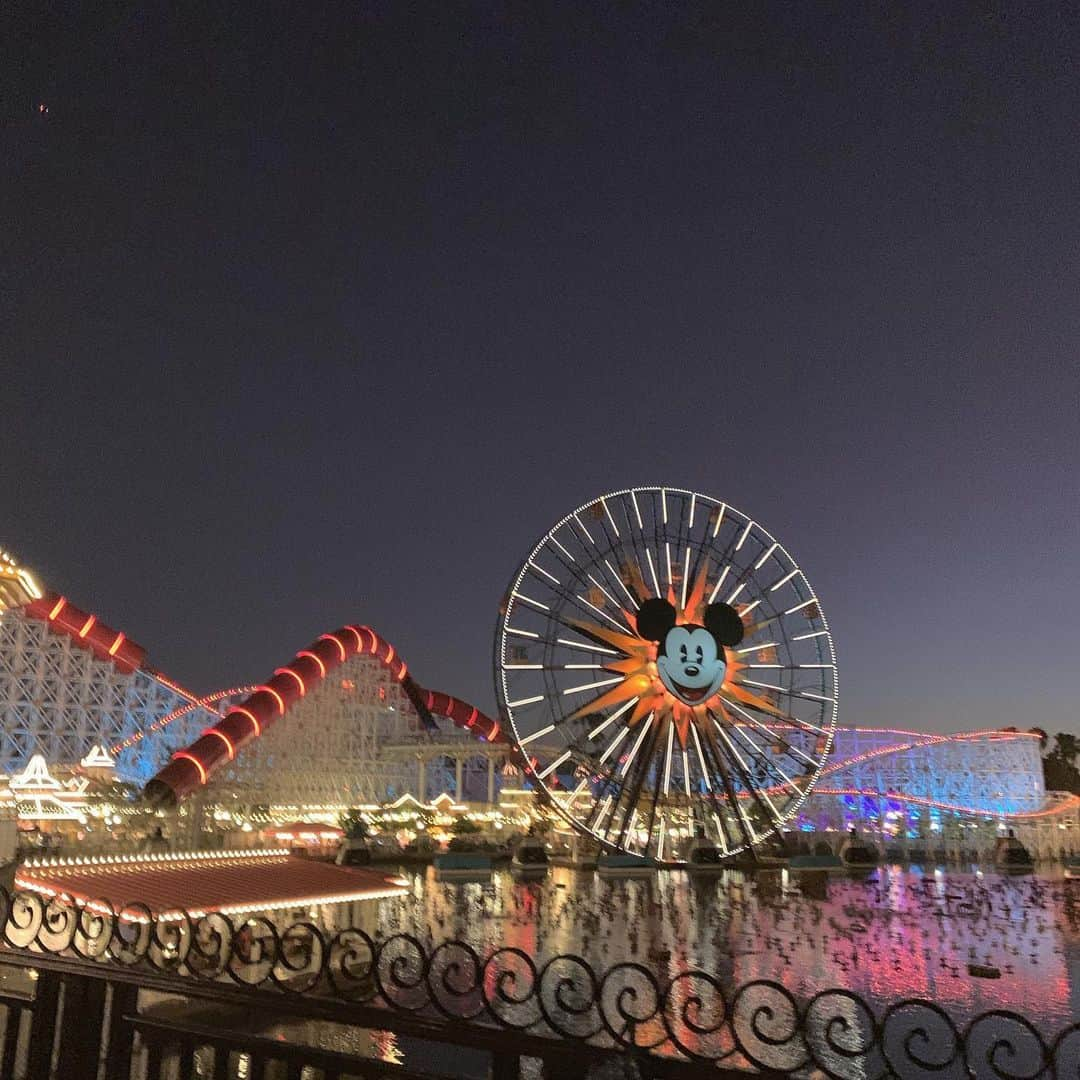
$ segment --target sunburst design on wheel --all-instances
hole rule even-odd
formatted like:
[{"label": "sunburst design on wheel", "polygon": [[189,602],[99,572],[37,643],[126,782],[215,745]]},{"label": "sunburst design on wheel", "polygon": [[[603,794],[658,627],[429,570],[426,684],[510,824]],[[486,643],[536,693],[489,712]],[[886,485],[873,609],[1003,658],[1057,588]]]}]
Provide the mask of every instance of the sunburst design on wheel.
[{"label": "sunburst design on wheel", "polygon": [[644,487],[612,492],[577,508],[541,538],[521,566],[503,602],[496,642],[496,686],[502,712],[530,764],[529,777],[574,826],[610,849],[651,857],[665,864],[682,862],[691,843],[713,844],[722,856],[735,856],[774,835],[795,816],[830,753],[838,708],[835,652],[821,605],[801,569],[782,545],[754,520],[720,500],[678,488]]}]

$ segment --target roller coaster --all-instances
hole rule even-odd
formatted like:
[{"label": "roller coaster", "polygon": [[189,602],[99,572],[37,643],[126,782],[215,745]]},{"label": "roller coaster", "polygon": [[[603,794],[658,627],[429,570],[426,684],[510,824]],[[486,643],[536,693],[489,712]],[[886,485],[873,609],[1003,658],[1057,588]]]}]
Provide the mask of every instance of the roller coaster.
[{"label": "roller coaster", "polygon": [[[244,783],[243,763],[263,758],[260,800],[274,802],[273,776],[292,747],[304,762],[287,800],[294,805],[315,804],[332,797],[342,803],[416,791],[415,772],[380,756],[387,748],[415,748],[418,760],[430,747],[442,747],[462,762],[479,752],[516,777],[529,776],[537,763],[520,749],[499,720],[451,694],[422,687],[392,644],[371,627],[352,623],[320,635],[264,681],[197,695],[149,664],[146,650],[64,596],[38,588],[13,595],[10,588],[0,612],[0,708],[3,719],[0,767],[11,774],[40,752],[52,763],[78,762],[95,747],[104,746],[116,763],[118,777],[141,784],[149,800],[170,807],[204,789]],[[1037,735],[1018,731],[987,730],[946,735],[891,729],[837,728],[835,752],[821,773],[815,796],[831,796],[858,817],[871,804],[883,813],[901,808],[1023,821],[1056,815],[1080,802],[1048,795],[1043,788]],[[439,780],[463,798],[461,765]],[[305,790],[319,777],[334,774],[337,786],[328,793]],[[343,741],[328,743],[314,732],[337,723]],[[371,728],[358,742],[356,730]],[[487,796],[496,795],[489,778]]]}]

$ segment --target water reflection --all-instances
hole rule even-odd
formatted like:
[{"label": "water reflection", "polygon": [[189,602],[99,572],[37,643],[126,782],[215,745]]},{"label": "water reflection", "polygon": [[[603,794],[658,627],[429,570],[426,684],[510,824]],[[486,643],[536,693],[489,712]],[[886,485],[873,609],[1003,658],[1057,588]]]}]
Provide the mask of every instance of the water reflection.
[{"label": "water reflection", "polygon": [[[578,953],[599,969],[624,960],[638,961],[663,974],[701,967],[729,986],[760,978],[774,979],[802,998],[835,986],[853,989],[881,1009],[905,997],[925,997],[944,1005],[958,1020],[996,1007],[1020,1011],[1051,1032],[1080,1016],[1080,883],[1042,876],[1005,877],[938,870],[884,868],[864,878],[789,875],[785,870],[749,876],[736,871],[701,880],[673,870],[645,880],[605,880],[590,872],[555,868],[540,882],[517,882],[506,872],[496,872],[489,882],[441,883],[430,869],[414,875],[412,896],[382,903],[378,920],[381,935],[407,930],[429,944],[460,937],[484,953],[508,944],[541,960],[562,952]],[[975,978],[968,972],[969,963],[997,968],[1001,978]]]}]

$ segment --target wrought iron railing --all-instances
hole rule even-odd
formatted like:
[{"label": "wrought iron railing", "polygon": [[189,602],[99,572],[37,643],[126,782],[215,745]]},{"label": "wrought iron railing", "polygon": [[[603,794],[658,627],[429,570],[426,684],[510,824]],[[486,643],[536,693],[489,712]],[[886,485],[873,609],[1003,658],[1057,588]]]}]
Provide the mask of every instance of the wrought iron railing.
[{"label": "wrought iron railing", "polygon": [[[197,997],[213,988],[236,987],[281,1011],[321,1008],[320,1014],[392,1030],[406,1020],[410,1031],[450,1031],[459,1044],[473,1033],[478,1044],[499,1048],[493,1037],[502,1035],[514,1053],[545,1057],[544,1046],[574,1044],[584,1066],[620,1053],[634,1076],[674,1076],[708,1062],[720,1076],[728,1070],[750,1069],[785,1075],[825,1075],[838,1078],[991,1077],[1001,1080],[1080,1076],[1080,1021],[1050,1034],[1016,1012],[993,1009],[961,1024],[932,1000],[900,1000],[881,1012],[853,991],[832,988],[803,1001],[776,980],[756,980],[733,989],[709,971],[689,970],[662,976],[638,963],[617,963],[600,972],[576,954],[557,955],[540,964],[519,948],[502,947],[484,955],[462,940],[427,947],[414,936],[399,933],[380,940],[357,928],[326,932],[306,921],[280,929],[263,916],[233,921],[219,913],[195,919],[181,913],[157,917],[144,905],[132,903],[117,911],[106,900],[76,907],[65,898],[0,891],[5,960],[41,967],[54,960],[68,974],[137,984],[141,977],[159,988],[175,980],[182,993]],[[128,1018],[155,1047],[152,1024]]]}]

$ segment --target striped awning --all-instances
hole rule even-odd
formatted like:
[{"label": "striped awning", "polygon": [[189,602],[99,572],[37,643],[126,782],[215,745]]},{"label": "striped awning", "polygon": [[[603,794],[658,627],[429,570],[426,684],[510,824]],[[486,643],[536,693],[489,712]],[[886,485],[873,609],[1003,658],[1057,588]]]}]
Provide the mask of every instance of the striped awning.
[{"label": "striped awning", "polygon": [[154,917],[184,911],[196,918],[212,912],[234,915],[257,911],[290,909],[404,895],[408,890],[404,879],[372,869],[345,867],[295,856],[281,849],[225,852],[171,853],[26,861],[16,872],[15,887],[52,897],[66,896],[79,905],[97,906],[102,901],[120,915],[127,905],[144,905]]}]

